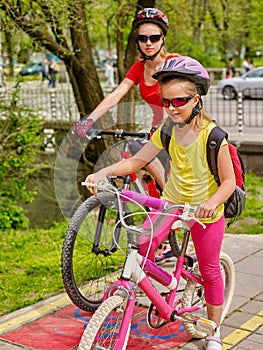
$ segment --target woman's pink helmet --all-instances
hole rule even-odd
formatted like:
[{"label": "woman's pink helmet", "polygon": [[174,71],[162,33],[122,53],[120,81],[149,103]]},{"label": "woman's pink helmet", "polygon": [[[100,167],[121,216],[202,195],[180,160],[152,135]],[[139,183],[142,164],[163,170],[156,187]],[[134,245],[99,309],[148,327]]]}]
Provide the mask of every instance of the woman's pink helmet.
[{"label": "woman's pink helmet", "polygon": [[206,95],[210,86],[210,79],[207,70],[196,60],[190,57],[186,56],[179,56],[177,57],[171,58],[166,61],[156,73],[154,73],[152,77],[155,79],[159,79],[160,76],[166,75],[185,78],[191,81],[196,84],[197,88],[197,92],[201,95]]}]

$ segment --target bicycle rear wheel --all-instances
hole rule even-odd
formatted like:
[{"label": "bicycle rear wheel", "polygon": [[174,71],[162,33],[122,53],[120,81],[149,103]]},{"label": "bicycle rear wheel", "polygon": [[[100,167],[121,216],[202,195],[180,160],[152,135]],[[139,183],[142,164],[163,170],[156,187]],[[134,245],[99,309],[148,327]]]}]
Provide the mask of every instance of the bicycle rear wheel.
[{"label": "bicycle rear wheel", "polygon": [[[225,287],[225,297],[222,316],[220,321],[222,322],[228,312],[233,298],[235,286],[235,270],[233,262],[231,258],[225,253],[221,251],[220,257],[220,261],[221,269]],[[188,279],[182,299],[182,307],[190,307],[194,305],[203,304],[205,303],[204,294],[204,288],[191,279]],[[203,338],[207,336],[207,334],[199,330],[196,325],[185,322],[184,321],[184,325],[187,332],[189,334],[194,338]],[[202,308],[200,311],[194,314],[184,314],[190,319],[196,319],[199,317],[207,317],[206,308]],[[194,273],[200,276],[199,268],[197,262],[194,267]]]},{"label": "bicycle rear wheel", "polygon": [[123,317],[126,307],[126,301],[121,296],[115,295],[106,300],[98,309],[93,316],[85,329],[83,334],[78,348],[79,350],[100,349],[113,349],[118,341],[119,347],[121,342],[123,341],[122,350],[126,349],[127,344],[130,332],[131,323],[128,324],[125,336],[123,340],[119,338],[119,333],[122,322]]},{"label": "bicycle rear wheel", "polygon": [[168,238],[171,248],[171,249],[174,254],[176,258],[180,255],[180,247],[177,239],[176,232],[177,231],[173,231],[169,233]]},{"label": "bicycle rear wheel", "polygon": [[[120,269],[124,262],[126,256],[127,238],[127,234],[120,224],[116,226],[119,217],[117,210],[109,208],[111,203],[107,203],[107,193],[104,198],[101,195],[100,198],[92,196],[82,203],[73,216],[68,227],[64,240],[62,251],[62,276],[64,285],[67,293],[74,304],[83,310],[92,312],[96,310],[101,303],[101,300],[105,291],[108,286],[119,278],[120,274]],[[122,251],[117,248],[113,241],[113,232]],[[132,217],[126,219],[132,224]]]}]

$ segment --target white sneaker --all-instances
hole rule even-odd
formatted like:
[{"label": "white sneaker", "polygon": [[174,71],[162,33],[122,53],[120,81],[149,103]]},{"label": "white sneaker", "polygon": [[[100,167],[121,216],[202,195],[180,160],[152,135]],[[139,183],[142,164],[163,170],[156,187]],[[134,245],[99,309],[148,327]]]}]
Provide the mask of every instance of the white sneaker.
[{"label": "white sneaker", "polygon": [[216,335],[212,336],[207,336],[205,340],[206,340],[206,345],[205,349],[208,350],[222,350],[222,342],[220,338]]}]

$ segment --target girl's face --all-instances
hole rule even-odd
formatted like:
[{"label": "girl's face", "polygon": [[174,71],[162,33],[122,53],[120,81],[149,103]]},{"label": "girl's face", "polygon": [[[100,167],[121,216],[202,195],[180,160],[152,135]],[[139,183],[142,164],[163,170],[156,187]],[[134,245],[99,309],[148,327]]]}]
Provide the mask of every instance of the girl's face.
[{"label": "girl's face", "polygon": [[157,25],[150,23],[141,24],[138,28],[137,34],[137,38],[139,45],[141,49],[147,56],[151,56],[153,55],[160,50],[164,40],[164,37],[162,33],[161,28]]},{"label": "girl's face", "polygon": [[200,97],[196,92],[195,86],[190,82],[186,81],[182,81],[178,79],[175,79],[161,86],[162,96],[163,102],[162,102],[165,107],[165,109],[172,121],[176,123],[182,123],[187,121],[191,115],[194,108],[199,101]]}]

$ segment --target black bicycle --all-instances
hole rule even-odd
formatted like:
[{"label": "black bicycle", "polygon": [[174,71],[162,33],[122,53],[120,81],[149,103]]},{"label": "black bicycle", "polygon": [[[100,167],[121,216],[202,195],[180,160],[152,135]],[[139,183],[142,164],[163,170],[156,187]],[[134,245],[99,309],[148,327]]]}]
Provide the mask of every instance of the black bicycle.
[{"label": "black bicycle", "polygon": [[[92,196],[83,202],[74,214],[69,224],[65,237],[62,250],[62,275],[63,281],[67,294],[75,305],[81,309],[87,311],[95,311],[101,303],[102,297],[107,287],[120,277],[120,270],[124,263],[125,259],[125,255],[116,247],[120,247],[125,253],[129,239],[126,234],[121,234],[122,227],[119,220],[119,213],[113,202],[101,202],[98,197]],[[95,140],[101,140],[101,138],[105,138],[113,144],[104,152],[97,163],[96,168],[105,167],[106,165],[115,163],[121,159],[129,158],[133,154],[137,152],[141,145],[148,141],[149,137],[149,133],[139,132],[131,132],[120,130],[93,130],[91,137]],[[149,192],[149,184],[154,187],[155,193],[158,192],[153,181],[145,171],[138,174],[131,174],[127,176],[117,177],[113,177],[109,179],[110,183],[119,189],[132,189],[140,193],[145,193]],[[141,216],[130,215],[134,210],[133,206],[129,203],[125,203],[124,208],[127,225],[138,224],[143,220]],[[112,139],[107,138],[112,135]],[[117,138],[118,142],[114,143]]]}]

